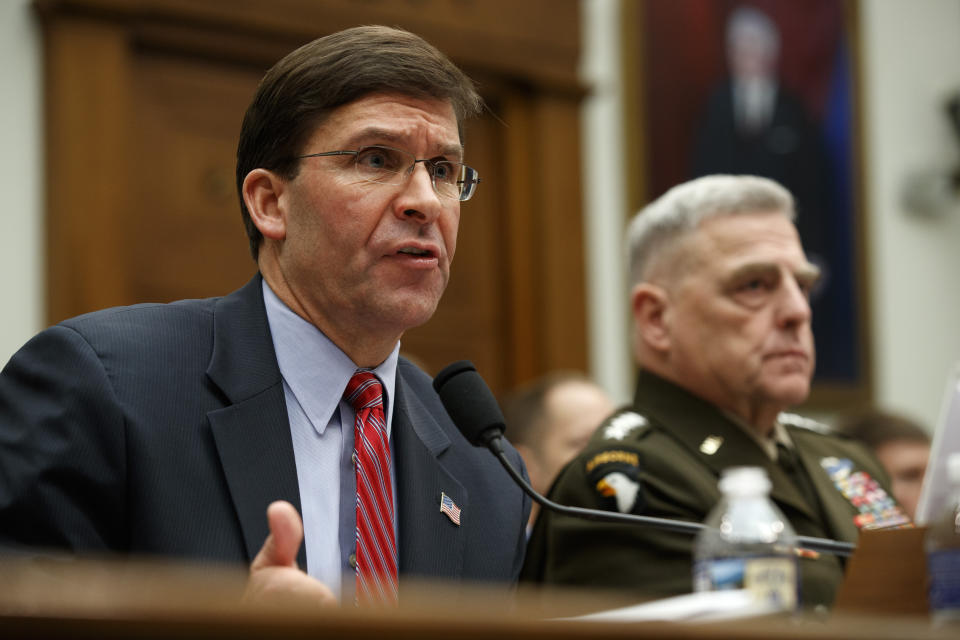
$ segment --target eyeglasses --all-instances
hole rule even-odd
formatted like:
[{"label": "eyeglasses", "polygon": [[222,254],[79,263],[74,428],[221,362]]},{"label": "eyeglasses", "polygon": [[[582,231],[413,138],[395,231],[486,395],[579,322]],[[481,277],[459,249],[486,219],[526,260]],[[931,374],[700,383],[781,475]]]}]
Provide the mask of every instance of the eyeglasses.
[{"label": "eyeglasses", "polygon": [[478,172],[465,164],[443,160],[419,159],[409,152],[385,146],[373,145],[361,147],[355,151],[342,150],[301,155],[298,159],[329,156],[350,155],[355,156],[355,170],[362,179],[374,183],[396,185],[403,184],[413,172],[417,163],[423,163],[430,176],[432,186],[437,194],[444,197],[465,201],[472,197],[480,180]]}]

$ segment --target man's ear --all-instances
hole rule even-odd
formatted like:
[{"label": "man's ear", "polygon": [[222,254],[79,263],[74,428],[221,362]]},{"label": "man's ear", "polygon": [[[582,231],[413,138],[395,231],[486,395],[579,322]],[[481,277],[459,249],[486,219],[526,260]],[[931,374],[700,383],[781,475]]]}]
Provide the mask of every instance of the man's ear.
[{"label": "man's ear", "polygon": [[665,351],[670,348],[669,300],[665,290],[653,284],[644,282],[636,285],[633,289],[631,297],[634,323],[635,339],[638,343],[642,342],[652,349],[658,351]]},{"label": "man's ear", "polygon": [[265,169],[257,168],[248,173],[244,180],[242,187],[242,193],[247,209],[254,224],[265,238],[273,240],[284,240],[286,233],[286,210],[282,203],[282,195],[288,183],[274,173]]}]

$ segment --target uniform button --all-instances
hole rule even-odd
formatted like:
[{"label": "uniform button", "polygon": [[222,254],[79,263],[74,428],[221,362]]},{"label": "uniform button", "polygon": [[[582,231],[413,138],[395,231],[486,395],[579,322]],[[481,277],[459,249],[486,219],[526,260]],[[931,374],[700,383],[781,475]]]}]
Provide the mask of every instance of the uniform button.
[{"label": "uniform button", "polygon": [[348,558],[348,560],[350,567],[355,569],[357,564],[356,555],[354,554],[350,554]]}]

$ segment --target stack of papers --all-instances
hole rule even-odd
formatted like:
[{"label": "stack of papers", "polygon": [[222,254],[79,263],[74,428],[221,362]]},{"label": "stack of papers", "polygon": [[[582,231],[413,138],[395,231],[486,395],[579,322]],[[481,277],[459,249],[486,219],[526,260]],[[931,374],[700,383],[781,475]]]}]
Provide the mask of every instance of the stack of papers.
[{"label": "stack of papers", "polygon": [[724,591],[702,592],[672,597],[636,605],[564,619],[568,620],[622,622],[649,621],[713,621],[752,617],[781,612],[773,604],[758,598],[748,590],[726,590]]}]

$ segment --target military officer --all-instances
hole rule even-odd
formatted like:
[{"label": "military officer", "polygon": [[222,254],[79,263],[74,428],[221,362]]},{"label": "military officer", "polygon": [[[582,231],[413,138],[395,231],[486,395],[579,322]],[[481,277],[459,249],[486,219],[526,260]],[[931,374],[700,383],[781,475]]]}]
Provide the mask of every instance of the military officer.
[{"label": "military officer", "polygon": [[[772,180],[750,176],[706,176],[675,187],[635,216],[628,234],[632,288],[634,356],[640,370],[634,406],[617,412],[600,426],[585,449],[561,473],[549,494],[558,503],[691,521],[703,521],[720,496],[716,483],[723,468],[745,465],[764,467],[772,482],[771,497],[799,534],[853,542],[863,527],[909,525],[909,519],[889,495],[888,480],[880,464],[859,443],[833,434],[820,424],[783,411],[807,398],[815,361],[809,295],[820,273],[806,258],[794,225],[793,196]],[[546,512],[538,519],[529,544],[523,579],[547,583],[631,589],[650,597],[691,592],[693,536],[635,525],[599,523]],[[831,604],[842,575],[842,561],[834,555],[800,550],[801,600],[807,606]]]}]

